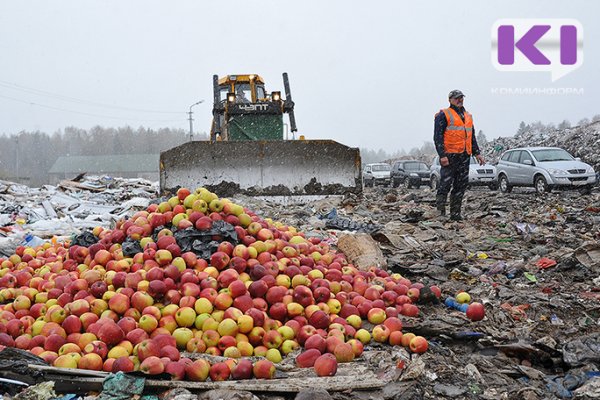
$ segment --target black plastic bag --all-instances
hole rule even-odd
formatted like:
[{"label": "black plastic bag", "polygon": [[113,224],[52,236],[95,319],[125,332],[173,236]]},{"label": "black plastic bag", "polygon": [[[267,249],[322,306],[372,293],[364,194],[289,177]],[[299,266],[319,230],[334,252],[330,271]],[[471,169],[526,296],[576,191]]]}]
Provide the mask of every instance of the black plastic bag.
[{"label": "black plastic bag", "polygon": [[85,247],[88,247],[98,242],[99,240],[91,231],[87,230],[85,230],[80,234],[75,237],[72,241],[71,245],[77,245]]},{"label": "black plastic bag", "polygon": [[375,224],[369,223],[364,223],[352,221],[351,219],[338,216],[337,210],[338,209],[334,208],[325,214],[319,215],[318,218],[325,221],[325,226],[327,229],[346,230],[361,232],[369,234],[373,234],[381,229],[381,226]]},{"label": "black plastic bag", "polygon": [[143,250],[139,242],[128,237],[127,238],[122,244],[122,251],[124,256],[128,257],[132,257],[136,254],[142,252],[143,252]]},{"label": "black plastic bag", "polygon": [[221,241],[228,241],[235,246],[239,243],[237,234],[233,225],[221,220],[213,222],[212,228],[208,230],[198,230],[192,227],[174,232],[174,236],[182,252],[192,251],[199,257],[208,260],[212,254],[216,251],[218,246]]},{"label": "black plastic bag", "polygon": [[365,223],[353,221],[347,218],[336,217],[332,219],[325,219],[325,227],[328,229],[347,230],[361,232],[369,234],[373,234],[381,229],[381,226],[375,224],[369,223]]}]

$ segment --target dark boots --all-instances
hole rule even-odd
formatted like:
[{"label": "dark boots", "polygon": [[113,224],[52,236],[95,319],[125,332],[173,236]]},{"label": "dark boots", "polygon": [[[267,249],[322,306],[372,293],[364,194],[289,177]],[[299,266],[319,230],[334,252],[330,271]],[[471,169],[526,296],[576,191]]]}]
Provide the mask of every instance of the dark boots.
[{"label": "dark boots", "polygon": [[446,200],[447,196],[443,195],[437,194],[436,199],[436,207],[438,211],[439,211],[441,216],[445,216],[446,214]]},{"label": "dark boots", "polygon": [[461,212],[462,198],[458,199],[454,198],[451,197],[450,202],[450,219],[454,221],[460,221],[463,219],[461,215]]},{"label": "dark boots", "polygon": [[[462,219],[461,213],[462,197],[458,198],[450,196],[450,220],[455,221],[461,221]],[[436,199],[436,207],[442,217],[446,215],[446,196],[437,194]]]}]

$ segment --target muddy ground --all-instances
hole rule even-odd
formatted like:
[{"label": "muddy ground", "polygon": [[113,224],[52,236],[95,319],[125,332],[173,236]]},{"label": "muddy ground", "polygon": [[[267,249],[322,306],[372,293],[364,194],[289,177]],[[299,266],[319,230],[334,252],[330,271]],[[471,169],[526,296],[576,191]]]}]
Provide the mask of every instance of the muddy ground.
[{"label": "muddy ground", "polygon": [[[355,230],[367,231],[383,254],[384,268],[426,285],[438,285],[442,290],[442,300],[464,290],[486,307],[486,317],[480,322],[471,322],[464,313],[447,307],[442,302],[421,304],[419,318],[403,318],[405,331],[425,336],[429,341],[429,350],[423,355],[412,355],[402,348],[376,344],[368,347],[361,358],[341,367],[337,375],[376,377],[386,382],[381,389],[322,392],[319,387],[307,387],[307,392],[284,394],[208,391],[198,395],[173,391],[162,393],[161,399],[221,398],[226,399],[443,399],[540,399],[600,397],[600,328],[600,192],[597,187],[589,196],[575,191],[550,193],[540,196],[527,189],[516,189],[510,195],[479,187],[467,191],[463,205],[464,222],[454,222],[439,216],[434,207],[435,193],[428,188],[413,189],[376,187],[366,189],[363,196],[353,196],[340,200],[327,199],[306,204],[280,205],[246,197],[233,199],[262,215],[297,227],[310,235],[318,235],[335,244],[340,236]],[[291,359],[279,366],[281,376],[302,378],[304,372],[293,369]]]},{"label": "muddy ground", "polygon": [[[438,304],[422,305],[420,318],[405,320],[405,329],[427,337],[430,341],[430,350],[422,356],[414,356],[399,369],[398,361],[410,356],[399,349],[373,348],[377,360],[367,362],[377,375],[389,381],[382,390],[331,393],[334,399],[418,399],[422,398],[515,399],[588,398],[600,395],[600,379],[596,378],[600,357],[600,241],[600,193],[595,189],[591,195],[583,195],[576,191],[551,193],[541,196],[528,189],[518,189],[508,194],[477,188],[467,191],[463,205],[464,222],[452,222],[438,215],[434,207],[434,193],[430,189],[375,188],[366,190],[362,198],[348,198],[339,203],[324,201],[305,206],[263,207],[264,214],[298,226],[307,232],[316,231],[323,221],[314,217],[336,210],[338,218],[346,218],[358,224],[380,225],[380,230],[372,235],[378,241],[391,271],[400,273],[411,280],[441,286],[443,299],[465,289],[474,299],[485,304],[486,318],[472,323],[463,313]],[[328,230],[329,234],[339,235],[342,231]]]}]

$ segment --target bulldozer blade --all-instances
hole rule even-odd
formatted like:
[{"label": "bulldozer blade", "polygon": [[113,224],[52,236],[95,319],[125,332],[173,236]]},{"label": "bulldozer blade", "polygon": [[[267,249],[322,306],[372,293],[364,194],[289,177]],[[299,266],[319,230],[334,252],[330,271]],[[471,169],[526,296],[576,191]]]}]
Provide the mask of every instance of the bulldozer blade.
[{"label": "bulldozer blade", "polygon": [[183,144],[160,154],[160,184],[161,194],[174,193],[180,186],[192,189],[203,186],[221,196],[232,196],[240,194],[252,196],[308,196],[341,195],[362,192],[361,162],[359,149],[346,146],[331,140],[307,140],[283,141],[227,141],[221,142],[195,141]]}]

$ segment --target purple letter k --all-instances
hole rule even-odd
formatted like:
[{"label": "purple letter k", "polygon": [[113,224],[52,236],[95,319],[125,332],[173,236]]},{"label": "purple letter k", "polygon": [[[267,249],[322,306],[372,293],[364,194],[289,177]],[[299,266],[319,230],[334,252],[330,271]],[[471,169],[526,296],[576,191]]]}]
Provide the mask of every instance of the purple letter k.
[{"label": "purple letter k", "polygon": [[514,40],[514,27],[510,25],[503,25],[498,27],[498,63],[504,65],[510,65],[514,64],[514,47],[517,47],[534,65],[549,65],[550,61],[535,46],[536,42],[550,29],[550,25],[535,25],[530,29],[515,43]]}]

